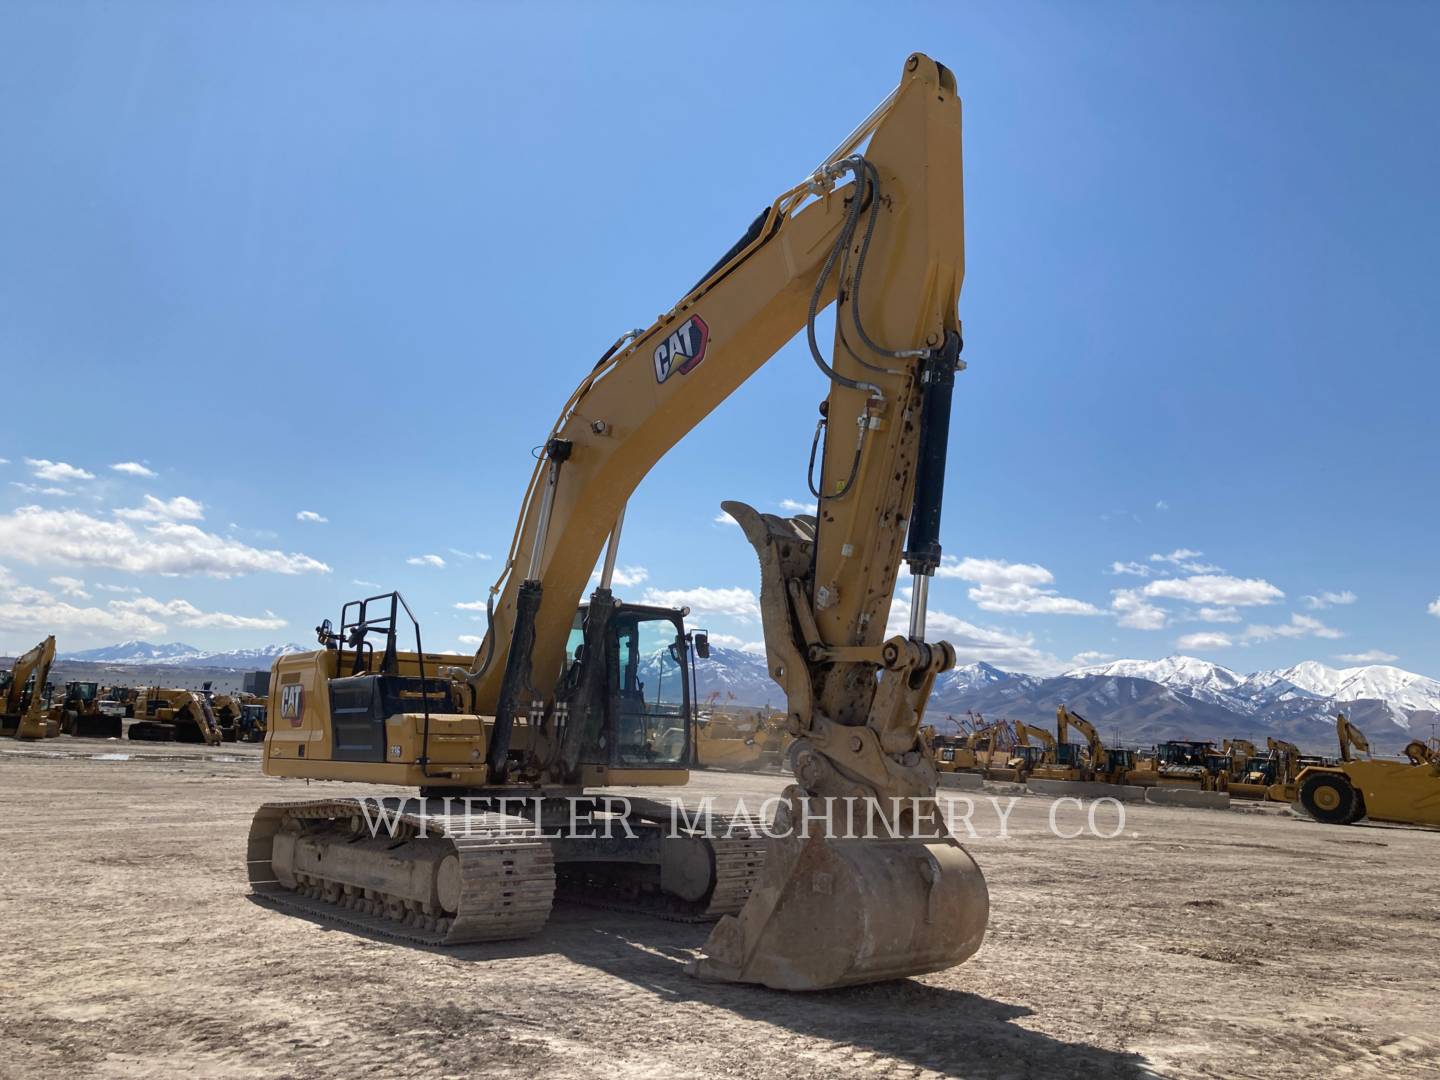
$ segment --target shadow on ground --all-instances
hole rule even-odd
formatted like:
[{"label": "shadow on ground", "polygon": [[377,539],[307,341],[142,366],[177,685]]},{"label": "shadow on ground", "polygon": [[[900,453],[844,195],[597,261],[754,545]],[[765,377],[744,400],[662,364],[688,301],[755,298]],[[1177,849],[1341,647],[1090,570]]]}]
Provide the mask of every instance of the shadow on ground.
[{"label": "shadow on ground", "polygon": [[[481,966],[497,961],[553,955],[602,971],[666,1002],[698,1002],[861,1054],[879,1055],[947,1075],[978,1078],[1024,1077],[1155,1077],[1140,1055],[1060,1040],[1014,1022],[1033,1013],[1028,1008],[911,979],[806,994],[788,993],[754,986],[705,982],[686,974],[685,964],[695,957],[711,926],[671,922],[639,915],[592,909],[558,901],[549,923],[538,936],[522,941],[452,948],[405,946]],[[313,915],[287,913],[287,917],[304,919],[327,931],[389,942],[389,938],[331,924]]]}]

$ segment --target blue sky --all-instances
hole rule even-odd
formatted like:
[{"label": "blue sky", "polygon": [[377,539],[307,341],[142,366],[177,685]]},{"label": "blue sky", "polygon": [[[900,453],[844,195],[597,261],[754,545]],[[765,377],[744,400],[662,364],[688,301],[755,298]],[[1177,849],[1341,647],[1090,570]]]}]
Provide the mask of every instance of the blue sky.
[{"label": "blue sky", "polygon": [[[953,558],[934,588],[935,622],[968,658],[1045,672],[1106,656],[1200,655],[1242,670],[1365,655],[1440,674],[1436,401],[1437,294],[1440,12],[1427,5],[936,4],[831,6],[823,20],[799,6],[282,4],[15,4],[0,11],[0,124],[7,150],[0,218],[0,355],[6,405],[0,450],[0,648],[16,650],[53,631],[65,651],[137,636],[221,649],[297,640],[370,582],[403,590],[423,617],[428,644],[469,644],[483,629],[467,609],[499,572],[535,447],[573,386],[616,335],[664,311],[776,193],[798,180],[890,90],[909,51],[924,50],[956,70],[965,109],[967,277],[961,301],[970,370],[959,378],[943,542]],[[689,599],[699,622],[737,642],[758,642],[753,555],[735,527],[714,521],[725,497],[772,509],[801,498],[814,406],[826,388],[794,342],[653,470],[631,504],[622,559],[636,580],[621,593]]]}]

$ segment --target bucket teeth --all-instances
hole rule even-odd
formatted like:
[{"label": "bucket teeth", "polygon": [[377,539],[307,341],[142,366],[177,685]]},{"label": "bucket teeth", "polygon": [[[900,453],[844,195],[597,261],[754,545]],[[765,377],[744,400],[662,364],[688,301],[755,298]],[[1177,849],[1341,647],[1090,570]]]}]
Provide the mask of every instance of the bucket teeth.
[{"label": "bucket teeth", "polygon": [[789,836],[777,839],[750,899],[738,915],[722,918],[703,947],[704,956],[692,964],[692,973],[706,980],[755,983],[784,990],[815,990],[917,975],[958,965],[975,953],[983,940],[989,907],[986,882],[972,858],[952,836],[938,835],[892,838]]}]

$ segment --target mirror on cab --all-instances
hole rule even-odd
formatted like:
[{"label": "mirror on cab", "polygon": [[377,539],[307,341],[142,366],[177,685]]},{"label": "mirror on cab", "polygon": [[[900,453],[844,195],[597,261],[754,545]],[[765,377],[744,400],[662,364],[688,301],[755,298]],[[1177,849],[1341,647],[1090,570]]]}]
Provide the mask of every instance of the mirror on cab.
[{"label": "mirror on cab", "polygon": [[707,659],[710,655],[710,650],[708,632],[704,631],[697,631],[692,634],[694,650],[697,657],[701,659]]}]

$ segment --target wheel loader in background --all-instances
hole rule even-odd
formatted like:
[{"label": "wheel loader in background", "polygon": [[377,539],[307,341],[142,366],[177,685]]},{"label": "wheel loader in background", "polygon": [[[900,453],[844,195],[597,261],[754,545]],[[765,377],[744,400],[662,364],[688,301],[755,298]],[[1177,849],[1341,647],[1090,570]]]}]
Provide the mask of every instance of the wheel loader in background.
[{"label": "wheel loader in background", "polygon": [[22,739],[40,739],[59,736],[59,723],[49,717],[45,699],[48,675],[56,653],[55,639],[53,635],[15,659],[11,669],[0,674],[0,735],[10,735]]},{"label": "wheel loader in background", "polygon": [[51,706],[50,716],[62,733],[77,737],[118,738],[122,735],[124,712],[123,708],[101,698],[98,682],[69,681],[66,685],[64,696],[60,702]]},{"label": "wheel loader in background", "polygon": [[[692,971],[702,977],[804,991],[895,978],[952,967],[974,954],[985,934],[989,899],[979,867],[946,828],[936,797],[937,771],[918,734],[935,678],[956,664],[952,646],[925,637],[928,584],[940,562],[940,518],[952,391],[962,343],[956,309],[963,272],[960,110],[953,73],[926,56],[910,55],[897,88],[806,180],[781,194],[707,273],[650,328],[622,336],[587,373],[542,445],[503,570],[489,596],[487,633],[470,666],[423,650],[419,626],[397,593],[347,603],[338,628],[321,623],[319,652],[281,656],[272,668],[264,773],[420,788],[420,799],[372,801],[392,815],[380,836],[366,799],[269,803],[255,815],[247,860],[258,897],[379,932],[438,944],[526,937],[543,928],[556,890],[718,921]],[[627,500],[652,466],[801,330],[826,391],[816,428],[810,482],[819,512],[786,519],[722,502],[760,556],[760,604],[768,670],[785,692],[794,778],[771,819],[776,838],[757,837],[755,823],[714,816],[676,826],[671,805],[607,794],[618,785],[681,785],[688,779],[691,642],[680,611],[623,603],[610,590]],[[911,573],[907,632],[886,636],[902,555]],[[816,316],[834,303],[833,353],[821,352]],[[555,836],[549,825],[567,803],[574,825]],[[604,549],[598,588],[579,604]],[[403,612],[415,647],[396,645]],[[836,836],[818,823],[838,804]],[[441,798],[465,795],[464,815]]]},{"label": "wheel loader in background", "polygon": [[[1440,761],[1427,754],[1420,762],[1407,753],[1407,761],[1377,760],[1370,756],[1368,739],[1341,712],[1337,715],[1336,726],[1342,759],[1335,765],[1309,765],[1297,776],[1298,802],[1313,819],[1326,824],[1353,824],[1367,817],[1376,821],[1440,827]],[[1357,752],[1367,755],[1363,759],[1353,756]]]}]

